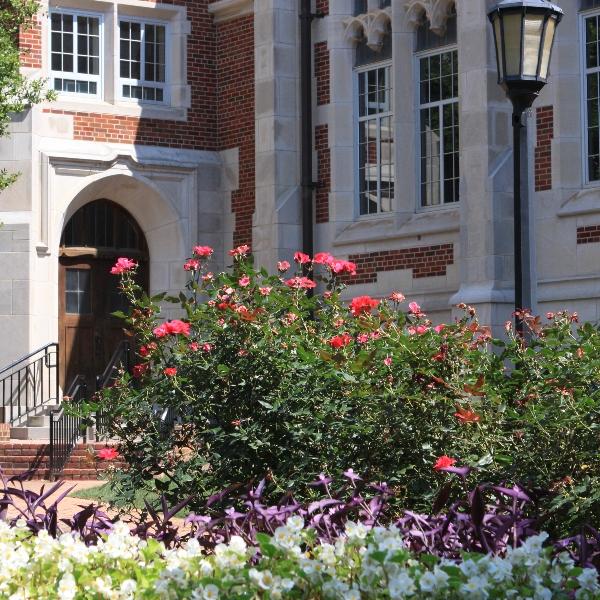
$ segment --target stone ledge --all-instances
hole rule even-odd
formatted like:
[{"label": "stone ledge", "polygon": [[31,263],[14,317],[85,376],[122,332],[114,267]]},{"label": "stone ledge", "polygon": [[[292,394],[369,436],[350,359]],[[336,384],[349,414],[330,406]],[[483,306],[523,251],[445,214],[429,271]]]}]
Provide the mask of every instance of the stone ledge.
[{"label": "stone ledge", "polygon": [[254,0],[219,0],[208,5],[208,12],[213,15],[214,21],[216,24],[221,23],[254,13]]}]

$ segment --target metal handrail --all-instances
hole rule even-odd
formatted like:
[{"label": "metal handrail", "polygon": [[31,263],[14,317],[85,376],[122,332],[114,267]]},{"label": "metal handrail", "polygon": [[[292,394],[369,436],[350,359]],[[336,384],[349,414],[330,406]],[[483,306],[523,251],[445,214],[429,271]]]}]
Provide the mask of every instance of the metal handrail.
[{"label": "metal handrail", "polygon": [[[65,413],[64,404],[57,409],[50,412],[49,421],[50,421],[49,460],[50,480],[59,477],[68,461],[79,438],[82,434],[81,427],[83,421],[80,416]],[[69,402],[75,404],[87,398],[87,383],[85,377],[81,375],[76,375],[64,396]]]},{"label": "metal handrail", "polygon": [[124,371],[129,371],[130,364],[129,366],[131,347],[130,342],[126,340],[122,340],[117,347],[103,373],[96,377],[96,391],[99,391],[104,388],[115,379],[120,365],[126,370]]},{"label": "metal handrail", "polygon": [[8,422],[13,425],[35,410],[46,404],[53,398],[58,402],[59,394],[59,344],[55,342],[46,345],[18,359],[0,371],[0,406],[3,410],[2,421],[7,422],[6,412],[9,408],[9,417]]},{"label": "metal handrail", "polygon": [[[115,350],[107,366],[102,374],[96,377],[96,392],[99,392],[107,387],[118,378],[120,368],[122,367],[127,373],[130,369],[131,343],[127,340],[122,340]],[[95,416],[96,432],[96,436],[102,436],[106,430],[105,417],[100,407]]]}]

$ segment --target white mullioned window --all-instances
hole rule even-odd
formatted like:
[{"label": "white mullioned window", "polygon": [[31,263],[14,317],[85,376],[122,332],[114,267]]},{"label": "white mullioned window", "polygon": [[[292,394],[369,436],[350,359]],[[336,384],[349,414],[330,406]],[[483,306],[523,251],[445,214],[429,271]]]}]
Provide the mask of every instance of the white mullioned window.
[{"label": "white mullioned window", "polygon": [[119,23],[119,70],[119,93],[121,98],[140,102],[167,103],[167,24],[120,18]]},{"label": "white mullioned window", "polygon": [[420,207],[433,207],[454,203],[459,200],[459,182],[460,178],[459,155],[459,110],[458,87],[458,53],[455,47],[417,55],[419,88],[418,95],[419,157]]},{"label": "white mullioned window", "polygon": [[62,94],[73,94],[92,97],[98,97],[102,94],[101,85],[102,68],[100,50],[102,46],[102,16],[76,11],[51,10],[49,15],[50,23],[50,57],[51,85],[53,89]]},{"label": "white mullioned window", "polygon": [[359,215],[368,215],[392,211],[392,203],[394,196],[394,130],[392,100],[393,83],[391,63],[376,63],[357,71],[358,85],[358,170]]},{"label": "white mullioned window", "polygon": [[584,68],[585,76],[584,89],[585,105],[584,109],[585,129],[584,141],[585,147],[585,166],[587,183],[600,181],[600,62],[600,13],[584,17],[585,34],[584,49]]}]

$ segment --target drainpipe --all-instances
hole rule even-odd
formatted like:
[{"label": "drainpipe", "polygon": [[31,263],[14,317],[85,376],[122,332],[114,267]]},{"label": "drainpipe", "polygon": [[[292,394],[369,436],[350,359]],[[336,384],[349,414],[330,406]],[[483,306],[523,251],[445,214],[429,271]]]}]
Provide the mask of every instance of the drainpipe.
[{"label": "drainpipe", "polygon": [[311,8],[311,0],[300,0],[300,77],[301,99],[301,178],[302,200],[302,251],[313,257],[314,247],[313,192],[317,184],[313,181],[312,112],[312,33],[311,29],[313,18],[323,18],[323,13],[312,13]]}]

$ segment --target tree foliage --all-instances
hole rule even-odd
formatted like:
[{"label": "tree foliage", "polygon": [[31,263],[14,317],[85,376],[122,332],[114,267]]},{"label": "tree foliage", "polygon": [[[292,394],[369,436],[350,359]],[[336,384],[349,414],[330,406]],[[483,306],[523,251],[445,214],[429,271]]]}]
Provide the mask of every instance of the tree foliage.
[{"label": "tree foliage", "polygon": [[[0,0],[0,136],[5,136],[9,134],[9,125],[14,115],[21,112],[31,106],[54,97],[53,92],[45,90],[45,81],[41,79],[31,79],[21,73],[20,64],[19,32],[31,27],[33,18],[39,9],[38,0]],[[0,191],[6,188],[16,180],[17,174],[9,174],[4,169],[0,173]]]}]

